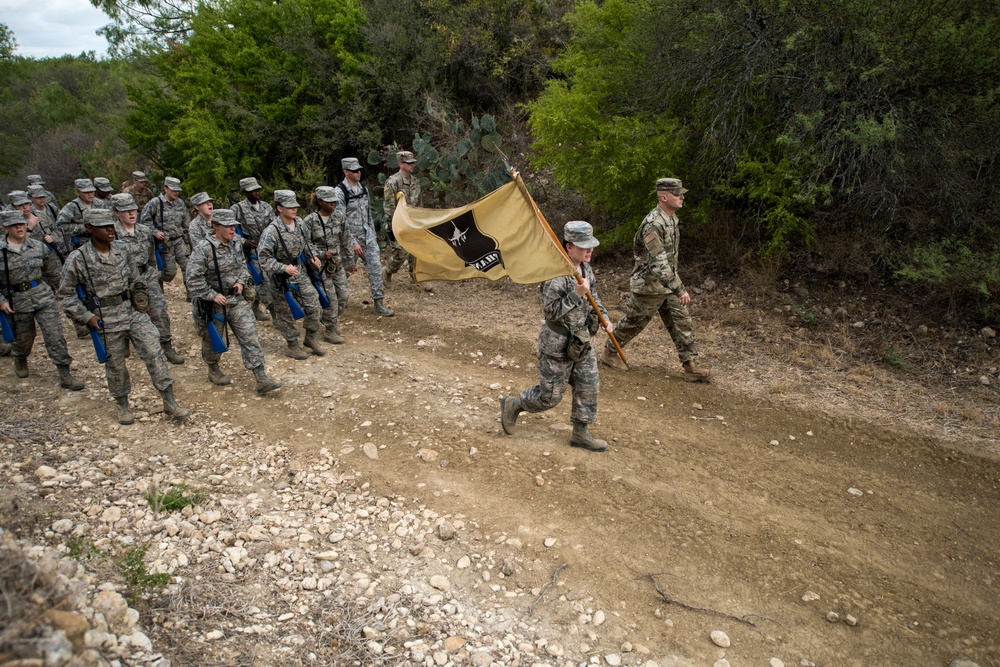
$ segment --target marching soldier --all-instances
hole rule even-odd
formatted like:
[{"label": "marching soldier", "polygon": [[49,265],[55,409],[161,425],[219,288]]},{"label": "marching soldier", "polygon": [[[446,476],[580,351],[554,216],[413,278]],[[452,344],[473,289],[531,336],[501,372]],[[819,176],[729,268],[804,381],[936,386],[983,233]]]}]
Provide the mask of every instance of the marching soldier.
[{"label": "marching soldier", "polygon": [[341,162],[345,179],[335,187],[336,206],[333,216],[341,223],[346,222],[352,238],[353,252],[349,266],[354,266],[356,257],[364,261],[374,304],[373,312],[377,315],[390,318],[396,314],[384,304],[384,288],[379,245],[371,215],[370,198],[367,188],[360,182],[362,169],[358,158],[343,158]]},{"label": "marching soldier", "polygon": [[[180,179],[166,176],[161,194],[153,198],[143,207],[140,217],[140,223],[150,226],[163,235],[161,240],[170,247],[169,259],[164,257],[164,267],[160,277],[167,282],[171,282],[176,275],[179,265],[182,275],[186,265],[188,252],[184,239],[188,224],[188,207],[180,196],[182,190]],[[158,240],[162,235],[157,233]]]},{"label": "marching soldier", "polygon": [[102,177],[95,177],[93,182],[96,189],[94,203],[95,206],[111,209],[111,205],[110,196],[114,193],[114,189],[109,179]]},{"label": "marching soldier", "polygon": [[28,361],[36,335],[36,324],[40,328],[47,353],[58,370],[61,387],[75,391],[83,389],[85,385],[71,375],[70,366],[72,362],[63,333],[60,314],[53,291],[49,285],[54,281],[58,283],[60,264],[54,252],[42,242],[28,237],[27,226],[21,211],[3,211],[0,216],[5,232],[0,245],[0,312],[4,313],[14,330],[15,338],[12,348],[15,373],[21,379],[29,376]]},{"label": "marching soldier", "polygon": [[351,234],[342,220],[338,222],[333,215],[336,205],[335,188],[327,186],[320,186],[311,197],[316,210],[309,214],[303,222],[307,235],[318,250],[323,269],[321,275],[333,285],[336,293],[336,302],[323,309],[321,321],[326,328],[325,341],[332,344],[341,344],[345,342],[337,320],[346,307],[349,295],[348,282],[348,275],[353,274],[355,269],[353,264],[345,270],[343,258],[351,256],[352,250]]},{"label": "marching soldier", "polygon": [[[572,413],[573,429],[569,445],[597,452],[607,451],[608,443],[591,435],[587,429],[596,419],[599,385],[597,358],[590,339],[599,329],[599,319],[586,296],[588,289],[605,317],[607,312],[594,289],[595,275],[589,263],[593,249],[599,245],[590,224],[582,221],[570,221],[564,226],[564,245],[566,252],[584,280],[579,285],[574,276],[562,276],[546,281],[541,287],[541,299],[545,320],[538,341],[540,384],[523,391],[518,397],[501,397],[501,424],[505,433],[512,434],[519,414],[523,411],[536,413],[555,407],[561,400],[568,385],[572,387]],[[610,334],[615,328],[610,321],[604,329]]]},{"label": "marching soldier", "polygon": [[59,209],[59,204],[57,199],[53,193],[44,188],[45,182],[41,176],[36,174],[27,175],[28,186],[38,185],[43,187],[47,201],[58,211]]},{"label": "marching soldier", "polygon": [[[131,195],[122,193],[111,196],[112,211],[115,218],[115,239],[128,247],[136,264],[139,278],[146,286],[149,304],[149,316],[159,334],[160,344],[166,358],[172,364],[184,364],[185,358],[172,347],[172,333],[166,300],[160,282],[155,257],[155,245],[157,241],[153,229],[148,226],[137,222],[138,208]],[[169,254],[169,249],[164,245],[164,250]]]},{"label": "marching soldier", "polygon": [[202,339],[202,357],[208,366],[208,380],[217,385],[229,385],[233,381],[221,371],[219,364],[222,352],[213,350],[208,324],[211,319],[217,332],[224,332],[227,324],[240,344],[244,366],[255,375],[257,395],[261,395],[281,387],[281,382],[269,378],[265,371],[265,359],[261,348],[255,319],[248,301],[253,299],[253,288],[243,251],[242,244],[235,240],[237,221],[230,209],[219,209],[212,213],[212,234],[194,248],[188,264],[187,283],[191,288],[193,298],[192,307],[195,326]]},{"label": "marching soldier", "polygon": [[[64,311],[73,320],[101,333],[107,356],[105,367],[108,388],[118,407],[118,421],[125,426],[134,422],[128,399],[131,389],[129,374],[125,362],[126,340],[137,350],[147,369],[154,385],[161,394],[165,414],[179,420],[187,419],[191,412],[177,403],[173,391],[173,385],[155,327],[146,313],[149,307],[146,285],[139,278],[137,267],[127,246],[115,242],[114,218],[110,210],[94,209],[88,211],[85,225],[91,240],[69,255],[64,266],[59,292],[59,299]],[[85,302],[78,297],[77,286],[81,286],[86,295]]]},{"label": "marching soldier", "polygon": [[305,334],[304,345],[312,350],[315,355],[324,356],[325,352],[316,338],[320,327],[320,307],[318,295],[308,276],[306,268],[301,260],[302,254],[317,270],[322,267],[315,250],[307,240],[303,222],[297,215],[299,206],[294,192],[290,190],[278,190],[274,193],[277,218],[262,233],[258,247],[262,271],[270,276],[273,292],[272,315],[287,344],[285,355],[298,360],[309,358],[298,342],[299,334],[294,325],[294,319],[287,299],[291,298],[299,303],[305,314],[304,322]]},{"label": "marching soldier", "polygon": [[141,171],[133,171],[131,175],[131,180],[123,183],[121,189],[121,193],[130,194],[141,211],[145,206],[154,196],[147,184],[148,180],[146,174]]},{"label": "marching soldier", "polygon": [[95,197],[96,188],[90,179],[75,179],[74,185],[78,196],[66,204],[60,211],[57,218],[57,224],[65,237],[69,239],[68,249],[72,250],[78,248],[87,240],[85,234],[84,213],[92,207]]},{"label": "marching soldier", "polygon": [[199,192],[192,196],[191,203],[196,208],[196,213],[189,222],[188,227],[188,237],[190,241],[192,250],[197,247],[200,243],[213,233],[212,228],[212,223],[214,206],[214,202],[207,192]]},{"label": "marching soldier", "polygon": [[[47,200],[43,185],[33,185],[28,188],[27,193],[31,203],[30,211],[39,221],[33,226],[29,220],[28,227],[30,236],[50,245],[59,257],[60,265],[68,252],[63,234],[57,225],[59,209]],[[53,290],[57,289],[58,285],[54,285]]]},{"label": "marching soldier", "polygon": [[412,277],[413,265],[413,258],[396,240],[392,230],[392,220],[397,204],[396,195],[400,192],[404,193],[408,206],[420,206],[420,200],[421,190],[418,177],[412,175],[417,161],[411,151],[400,151],[396,154],[399,170],[388,178],[384,186],[383,210],[385,214],[389,250],[384,275],[384,283],[390,283],[394,274],[407,262]]},{"label": "marching soldier", "polygon": [[[249,261],[253,261],[250,256],[257,254],[256,250],[263,230],[275,220],[274,210],[268,203],[261,200],[262,188],[255,177],[247,177],[239,180],[239,187],[244,196],[243,200],[231,208],[240,226],[244,251]],[[270,309],[273,296],[267,281],[257,287],[252,309],[257,321],[267,321],[271,318],[261,308],[262,303],[265,308]]]}]

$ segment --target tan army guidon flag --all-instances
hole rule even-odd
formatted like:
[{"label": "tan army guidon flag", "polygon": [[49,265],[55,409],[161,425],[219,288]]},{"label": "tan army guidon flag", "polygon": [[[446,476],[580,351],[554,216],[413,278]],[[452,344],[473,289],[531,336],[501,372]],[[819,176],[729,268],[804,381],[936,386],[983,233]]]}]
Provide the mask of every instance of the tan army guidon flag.
[{"label": "tan army guidon flag", "polygon": [[507,275],[514,282],[524,284],[537,283],[562,275],[573,275],[575,270],[547,230],[547,225],[539,217],[533,204],[519,187],[519,177],[471,204],[456,209],[428,209],[409,206],[401,194],[393,217],[392,228],[397,241],[415,258],[414,279],[418,282],[433,280],[455,281],[476,278],[497,280]]}]

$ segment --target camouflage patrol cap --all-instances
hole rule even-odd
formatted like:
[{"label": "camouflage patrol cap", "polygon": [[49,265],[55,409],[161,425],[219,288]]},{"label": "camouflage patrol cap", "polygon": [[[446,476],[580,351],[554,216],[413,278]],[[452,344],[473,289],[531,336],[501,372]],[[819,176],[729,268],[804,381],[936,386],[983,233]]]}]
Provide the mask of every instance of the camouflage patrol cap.
[{"label": "camouflage patrol cap", "polygon": [[182,192],[181,182],[178,178],[168,176],[164,180],[164,187],[177,192]]},{"label": "camouflage patrol cap", "polygon": [[397,162],[402,163],[412,164],[417,163],[413,153],[409,151],[398,151],[396,154]]},{"label": "camouflage patrol cap", "polygon": [[231,209],[221,208],[213,211],[211,219],[211,223],[229,227],[238,225],[239,223]]},{"label": "camouflage patrol cap", "polygon": [[29,184],[34,185],[36,184],[45,186],[45,183],[41,176],[36,174],[32,174],[27,176],[27,180]]},{"label": "camouflage patrol cap", "polygon": [[563,229],[563,237],[565,242],[570,243],[578,247],[587,249],[597,247],[600,243],[593,234],[593,227],[588,223],[584,221],[571,221],[566,223]]},{"label": "camouflage patrol cap", "polygon": [[205,203],[214,201],[208,193],[204,192],[199,192],[191,197],[191,205],[197,206]]},{"label": "camouflage patrol cap", "polygon": [[359,160],[355,157],[348,157],[341,160],[342,168],[349,171],[353,171],[358,170],[362,168]]},{"label": "camouflage patrol cap", "polygon": [[102,192],[113,192],[114,188],[111,184],[109,179],[102,177],[98,177],[94,179],[94,184],[96,188]]},{"label": "camouflage patrol cap", "polygon": [[133,180],[140,182],[145,182],[148,180],[146,174],[142,171],[136,171],[132,172],[131,176]]},{"label": "camouflage patrol cap", "polygon": [[110,226],[114,225],[114,219],[110,209],[96,208],[93,207],[86,210],[83,217],[84,224],[94,227]]},{"label": "camouflage patrol cap", "polygon": [[296,198],[295,192],[291,190],[276,190],[274,193],[274,200],[275,204],[283,207],[284,208],[298,208],[299,204]]},{"label": "camouflage patrol cap", "polygon": [[79,192],[95,192],[96,189],[93,183],[90,179],[81,178],[79,179],[75,179],[74,183],[75,189]]},{"label": "camouflage patrol cap", "polygon": [[46,198],[46,194],[44,186],[39,184],[30,185],[27,189],[27,195],[31,198]]},{"label": "camouflage patrol cap", "polygon": [[682,180],[675,178],[662,178],[657,180],[656,185],[656,191],[667,191],[679,196],[689,191],[682,186]]},{"label": "camouflage patrol cap", "polygon": [[0,220],[5,228],[18,224],[27,224],[21,211],[11,210],[0,211]]},{"label": "camouflage patrol cap", "polygon": [[335,194],[337,190],[333,187],[329,186],[319,186],[315,192],[316,198],[321,201],[328,202],[335,202],[336,200]]},{"label": "camouflage patrol cap", "polygon": [[138,207],[132,195],[127,193],[120,193],[111,196],[110,200],[114,210],[123,212],[127,211],[138,210]]},{"label": "camouflage patrol cap", "polygon": [[253,191],[262,189],[262,186],[260,185],[255,177],[247,177],[239,180],[239,186],[241,191]]},{"label": "camouflage patrol cap", "polygon": [[11,205],[18,206],[25,204],[31,204],[30,199],[25,191],[16,190],[9,193],[8,196]]}]

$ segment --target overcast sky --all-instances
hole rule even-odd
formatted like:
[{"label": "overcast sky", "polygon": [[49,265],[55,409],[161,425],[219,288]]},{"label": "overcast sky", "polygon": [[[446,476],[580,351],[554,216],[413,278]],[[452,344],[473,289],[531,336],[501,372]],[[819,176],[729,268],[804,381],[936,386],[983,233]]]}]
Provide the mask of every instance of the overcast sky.
[{"label": "overcast sky", "polygon": [[56,57],[68,54],[77,55],[86,51],[95,51],[99,57],[106,55],[107,43],[104,37],[96,35],[96,30],[109,22],[107,16],[86,0],[0,0],[0,22],[5,23],[12,31],[17,42],[16,54],[33,58]]}]

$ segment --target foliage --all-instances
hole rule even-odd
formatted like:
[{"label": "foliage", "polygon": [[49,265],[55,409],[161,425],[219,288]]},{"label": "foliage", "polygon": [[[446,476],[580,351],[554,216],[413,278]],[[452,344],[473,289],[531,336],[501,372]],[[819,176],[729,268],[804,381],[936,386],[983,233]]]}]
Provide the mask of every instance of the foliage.
[{"label": "foliage", "polygon": [[154,485],[148,490],[144,497],[156,513],[163,511],[169,512],[178,511],[185,507],[199,504],[204,498],[204,494],[191,488],[186,482],[170,484],[169,489],[165,491]]},{"label": "foliage", "polygon": [[93,6],[105,12],[112,21],[97,32],[107,38],[111,53],[123,56],[146,47],[148,43],[160,41],[171,44],[176,44],[188,35],[196,3],[189,0],[90,0]]},{"label": "foliage", "polygon": [[923,245],[918,245],[913,248],[906,259],[895,271],[895,276],[903,282],[939,291],[947,295],[952,305],[975,304],[985,312],[989,310],[987,304],[1000,290],[1000,243],[995,239],[967,239],[946,238]]},{"label": "foliage", "polygon": [[171,580],[171,576],[166,573],[150,573],[145,563],[147,545],[136,545],[123,554],[114,559],[115,566],[125,582],[127,591],[125,596],[128,601],[133,604],[138,600],[154,593],[162,591]]},{"label": "foliage", "polygon": [[12,59],[17,46],[17,42],[14,34],[6,24],[0,22],[0,61]]}]

